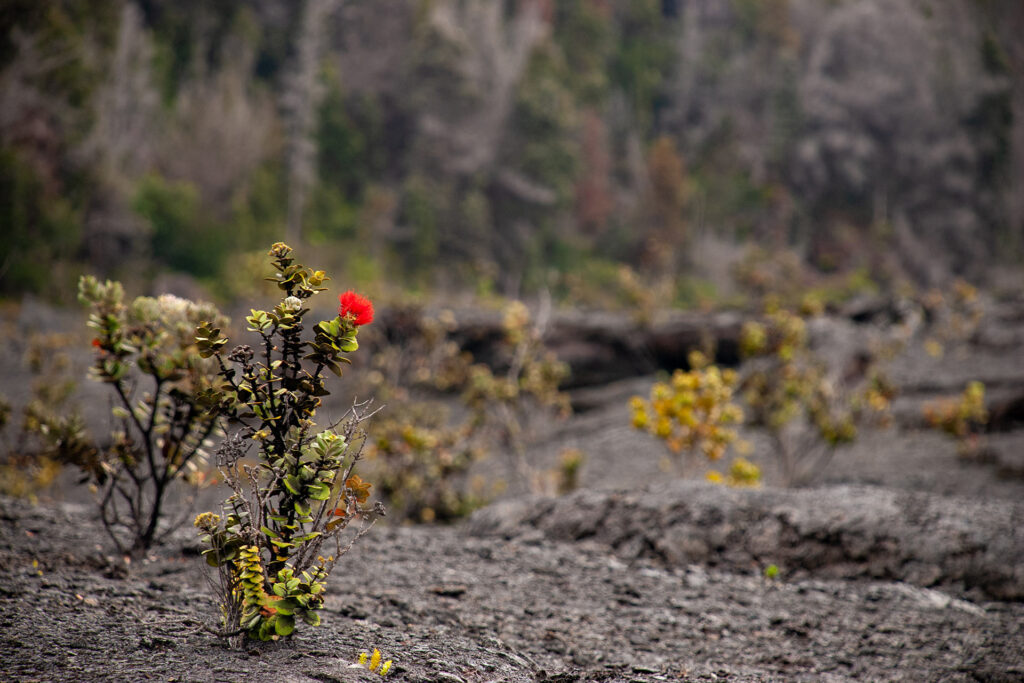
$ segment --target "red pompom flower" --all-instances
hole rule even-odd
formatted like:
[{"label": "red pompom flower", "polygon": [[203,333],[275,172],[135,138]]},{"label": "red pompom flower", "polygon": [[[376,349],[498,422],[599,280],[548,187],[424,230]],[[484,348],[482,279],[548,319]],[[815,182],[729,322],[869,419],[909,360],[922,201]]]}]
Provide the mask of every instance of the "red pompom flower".
[{"label": "red pompom flower", "polygon": [[350,320],[356,326],[360,326],[372,322],[374,314],[373,306],[370,300],[350,290],[339,296],[339,315]]}]

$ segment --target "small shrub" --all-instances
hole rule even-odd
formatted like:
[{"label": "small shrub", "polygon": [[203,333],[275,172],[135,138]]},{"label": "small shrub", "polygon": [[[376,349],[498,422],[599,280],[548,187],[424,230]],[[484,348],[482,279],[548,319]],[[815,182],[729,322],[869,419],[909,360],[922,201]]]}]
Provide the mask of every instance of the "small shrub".
[{"label": "small shrub", "polygon": [[555,489],[561,496],[576,490],[579,486],[580,472],[586,459],[585,454],[578,448],[566,448],[561,451],[557,468],[555,472]]},{"label": "small shrub", "polygon": [[558,389],[569,374],[569,367],[544,347],[543,339],[547,314],[538,315],[538,321],[532,321],[530,311],[522,302],[514,301],[505,308],[503,319],[504,340],[503,349],[508,368],[503,372],[496,372],[486,365],[478,364],[471,367],[463,398],[473,414],[474,428],[481,430],[482,438],[500,445],[509,456],[512,472],[533,490],[542,490],[544,475],[530,463],[526,453],[528,442],[526,434],[533,432],[533,420],[540,416],[567,418],[571,411],[568,395]]},{"label": "small shrub", "polygon": [[[568,370],[544,350],[540,332],[530,325],[530,312],[518,301],[507,308],[503,321],[504,338],[498,348],[498,364],[508,363],[506,374],[478,363],[451,338],[456,320],[449,310],[432,317],[412,307],[394,311],[388,337],[374,357],[369,377],[378,396],[388,403],[387,415],[375,422],[366,452],[366,464],[388,505],[389,513],[400,519],[421,522],[451,522],[468,514],[485,503],[504,483],[470,476],[470,467],[486,457],[496,443],[509,453],[514,472],[534,490],[552,491],[567,486],[574,487],[582,461],[562,463],[554,472],[540,472],[525,461],[526,435],[537,416],[554,410],[561,414],[568,410],[567,397],[558,391],[558,384]],[[452,405],[455,394],[461,394],[465,406]]]},{"label": "small shrub", "polygon": [[467,515],[486,501],[485,491],[469,478],[469,467],[485,455],[474,420],[452,410],[451,402],[443,397],[459,391],[465,386],[474,359],[448,337],[456,321],[448,310],[436,316],[427,315],[413,306],[394,311],[389,335],[376,348],[368,378],[378,398],[388,404],[387,414],[375,421],[367,447],[365,464],[393,518],[419,522],[450,522]]},{"label": "small shrub", "polygon": [[984,449],[983,433],[989,417],[985,402],[985,385],[979,381],[971,381],[959,397],[941,399],[926,403],[923,409],[924,417],[931,427],[956,439],[959,454],[966,457],[976,456]]},{"label": "small shrub", "polygon": [[758,487],[761,482],[761,472],[759,466],[739,455],[732,462],[725,475],[716,470],[712,470],[707,473],[706,478],[713,483],[725,484],[731,487]]},{"label": "small shrub", "polygon": [[373,472],[381,494],[388,502],[389,511],[400,519],[424,522],[450,522],[465,516],[486,502],[485,496],[473,491],[466,481],[469,467],[483,456],[483,451],[475,444],[474,431],[470,423],[452,424],[447,406],[436,400],[389,403],[388,415],[375,422],[367,452],[367,463]]},{"label": "small shrub", "polygon": [[854,377],[843,386],[833,382],[823,361],[808,347],[806,323],[800,316],[782,309],[769,314],[765,323],[749,322],[742,327],[740,343],[741,353],[751,361],[741,386],[742,394],[749,409],[753,424],[765,428],[772,437],[784,484],[792,485],[806,482],[828,465],[838,448],[855,440],[859,425],[874,417],[883,421],[895,390],[883,376],[868,365],[861,377]]},{"label": "small shrub", "polygon": [[[207,563],[218,570],[214,586],[221,604],[222,628],[217,635],[230,638],[244,633],[253,639],[268,640],[291,636],[299,619],[318,626],[327,577],[336,563],[369,528],[384,507],[368,505],[370,486],[355,473],[366,437],[359,425],[371,415],[368,404],[354,403],[345,420],[321,431],[314,420],[323,398],[329,395],[324,370],[340,376],[348,355],[358,349],[357,331],[373,319],[372,303],[350,291],[341,295],[338,316],[312,325],[311,334],[306,334],[307,300],[324,290],[325,274],[295,263],[289,246],[277,242],[270,251],[275,281],[284,296],[271,310],[253,310],[245,320],[258,339],[257,350],[241,344],[224,356],[227,340],[213,323],[202,323],[195,332],[201,356],[216,360],[222,382],[206,391],[205,402],[239,428],[218,450],[218,465],[233,494],[224,501],[221,515],[206,512],[196,518]],[[243,460],[255,445],[258,462],[253,466]],[[326,543],[334,551],[326,558],[320,553]],[[361,520],[354,533],[344,534],[354,521]]]},{"label": "small shrub", "polygon": [[66,349],[77,340],[72,334],[51,333],[30,335],[24,361],[32,376],[30,400],[21,410],[21,420],[15,425],[15,414],[11,405],[0,398],[0,448],[0,494],[34,499],[37,492],[51,483],[60,472],[61,463],[58,457],[58,445],[66,439],[68,433],[75,433],[81,430],[81,420],[68,404],[71,396],[78,384],[72,377],[72,362]]},{"label": "small shrub", "polygon": [[[709,363],[706,356],[697,350],[689,354],[690,371],[676,370],[669,382],[657,382],[652,388],[649,401],[637,396],[630,401],[633,428],[646,431],[664,441],[683,473],[692,473],[696,466],[695,458],[698,453],[711,462],[719,461],[738,436],[734,427],[742,421],[743,412],[733,399],[737,378],[736,372],[730,369],[723,370]],[[730,479],[730,483],[756,484],[759,478],[756,466],[746,461],[740,466],[738,461],[732,465],[737,476]],[[726,481],[720,474],[714,472],[708,477],[713,481]],[[679,463],[679,458],[685,458],[687,462]]]},{"label": "small shrub", "polygon": [[88,326],[93,330],[95,354],[90,376],[109,386],[114,396],[113,422],[108,439],[98,443],[88,436],[78,416],[62,418],[38,412],[39,430],[49,436],[56,459],[81,469],[96,491],[102,523],[120,552],[139,556],[185,520],[164,520],[164,506],[173,483],[181,480],[194,484],[203,483],[207,444],[219,425],[216,413],[208,408],[202,397],[218,382],[216,365],[200,357],[194,335],[196,324],[207,319],[223,326],[227,321],[212,304],[190,302],[173,296],[139,297],[126,305],[122,286],[116,282],[101,283],[89,275],[79,281],[79,299],[90,308]]},{"label": "small shrub", "polygon": [[924,341],[925,350],[931,357],[942,357],[948,348],[955,348],[969,341],[977,331],[986,315],[977,289],[962,279],[957,279],[946,293],[938,289],[932,289],[919,298],[925,315],[926,329],[927,336]]},{"label": "small shrub", "polygon": [[618,267],[616,284],[619,296],[627,310],[632,311],[632,317],[638,326],[649,326],[653,320],[658,307],[667,301],[673,301],[676,282],[669,276],[663,276],[656,278],[644,278],[626,264]]}]

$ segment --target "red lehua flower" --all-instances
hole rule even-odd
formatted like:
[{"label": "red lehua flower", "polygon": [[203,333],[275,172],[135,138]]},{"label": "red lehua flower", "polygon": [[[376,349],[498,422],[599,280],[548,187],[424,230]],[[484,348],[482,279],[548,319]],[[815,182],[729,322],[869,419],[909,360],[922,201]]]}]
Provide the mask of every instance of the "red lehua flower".
[{"label": "red lehua flower", "polygon": [[370,300],[350,290],[339,296],[339,315],[348,318],[356,326],[364,325],[372,322],[374,314],[373,306]]},{"label": "red lehua flower", "polygon": [[98,338],[94,338],[91,342],[92,347],[100,348],[101,346],[101,342]]}]

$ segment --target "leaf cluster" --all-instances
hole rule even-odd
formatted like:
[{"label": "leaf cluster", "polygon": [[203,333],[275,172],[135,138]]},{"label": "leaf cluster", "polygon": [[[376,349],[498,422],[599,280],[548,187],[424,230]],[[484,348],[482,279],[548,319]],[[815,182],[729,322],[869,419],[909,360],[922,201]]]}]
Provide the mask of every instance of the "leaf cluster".
[{"label": "leaf cluster", "polygon": [[706,356],[697,350],[689,353],[690,371],[676,370],[669,382],[659,382],[652,387],[649,400],[636,395],[630,402],[633,428],[647,431],[664,442],[674,456],[701,454],[711,462],[720,460],[737,437],[735,426],[743,420],[743,412],[733,399],[737,380],[736,372],[730,369],[722,370],[709,362]]},{"label": "leaf cluster", "polygon": [[382,655],[378,649],[375,647],[371,655],[364,652],[359,655],[359,664],[372,672],[384,678],[390,672],[393,662],[392,660],[383,661]]}]

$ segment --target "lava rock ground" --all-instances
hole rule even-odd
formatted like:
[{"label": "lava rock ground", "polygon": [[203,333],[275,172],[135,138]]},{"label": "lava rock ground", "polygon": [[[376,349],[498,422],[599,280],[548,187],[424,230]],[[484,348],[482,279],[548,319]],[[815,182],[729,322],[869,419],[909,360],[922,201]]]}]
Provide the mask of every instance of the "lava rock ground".
[{"label": "lava rock ground", "polygon": [[[704,483],[678,483],[666,488],[623,494],[590,492],[558,501],[535,499],[485,510],[461,527],[378,527],[333,572],[321,628],[305,628],[288,641],[231,648],[197,627],[217,617],[194,539],[184,533],[128,568],[104,554],[105,540],[90,508],[75,504],[33,506],[11,499],[0,499],[0,560],[6,579],[0,587],[0,661],[5,681],[357,681],[376,677],[354,666],[360,652],[376,647],[395,662],[390,678],[403,681],[790,681],[903,680],[1024,681],[1024,602],[994,599],[983,586],[967,584],[953,572],[872,579],[839,550],[826,562],[819,548],[865,532],[872,514],[844,516],[845,506],[872,493],[861,489],[817,490],[818,501],[837,500],[839,513],[817,515],[813,507],[800,507],[802,491],[731,491],[745,516],[791,508],[808,512],[788,542],[779,577],[768,580],[752,557],[760,533],[752,529],[721,537],[728,550],[716,564],[643,551],[650,538],[684,528],[651,511],[673,496],[696,511],[722,491]],[[914,544],[865,542],[860,555],[911,568],[918,552],[937,567],[956,568],[959,549],[947,543],[952,527],[945,519],[933,530],[921,523]],[[1006,566],[1020,566],[1020,506],[1008,504],[1003,512],[974,521],[975,534],[1000,534],[1011,517],[1019,529],[1004,545]],[[951,519],[975,519],[954,500],[920,494],[914,500],[925,510],[950,510]],[[614,527],[643,539],[632,547],[602,530]],[[714,536],[730,520],[709,521],[703,537]],[[801,567],[798,549],[804,543],[815,560]],[[590,509],[603,495],[611,507],[605,514]],[[591,533],[564,532],[583,529],[590,518]],[[879,490],[882,500],[901,497]]]}]

